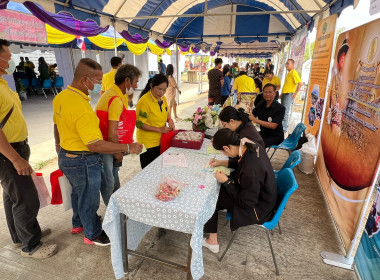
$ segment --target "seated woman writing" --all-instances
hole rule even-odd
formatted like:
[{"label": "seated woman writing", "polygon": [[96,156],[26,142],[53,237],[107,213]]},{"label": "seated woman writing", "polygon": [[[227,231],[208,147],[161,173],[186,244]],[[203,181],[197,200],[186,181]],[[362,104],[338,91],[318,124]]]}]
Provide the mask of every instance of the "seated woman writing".
[{"label": "seated woman writing", "polygon": [[[249,115],[241,108],[237,109],[231,106],[227,106],[221,111],[219,115],[219,119],[223,127],[227,128],[238,133],[240,138],[247,138],[250,140],[259,144],[264,148],[266,147],[262,138],[254,126],[249,119]],[[221,166],[225,166],[230,168],[234,168],[231,166],[236,166],[238,158],[231,158],[228,160],[216,160],[209,164],[212,167]]]},{"label": "seated woman writing", "polygon": [[204,225],[204,232],[209,233],[209,237],[203,240],[203,246],[209,249],[214,253],[219,252],[219,246],[217,238],[218,210],[226,209],[231,212],[231,219],[230,226],[233,231],[240,227],[255,224],[263,224],[272,217],[276,205],[277,197],[277,190],[276,181],[272,166],[264,148],[260,145],[251,141],[246,138],[240,139],[237,133],[225,128],[223,128],[216,133],[213,139],[213,146],[216,150],[220,150],[225,155],[232,158],[239,157],[236,168],[237,170],[235,178],[230,179],[222,172],[215,173],[215,177],[218,182],[222,183],[217,203],[215,212],[208,222]]}]

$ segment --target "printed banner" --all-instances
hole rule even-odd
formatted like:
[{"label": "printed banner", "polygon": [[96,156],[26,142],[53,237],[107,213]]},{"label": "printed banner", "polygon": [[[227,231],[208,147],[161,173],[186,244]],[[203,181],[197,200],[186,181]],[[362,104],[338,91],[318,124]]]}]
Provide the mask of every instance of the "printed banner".
[{"label": "printed banner", "polygon": [[375,14],[380,12],[380,0],[371,0],[370,4],[369,13],[371,16]]},{"label": "printed banner", "polygon": [[316,135],[319,129],[323,110],[326,89],[332,52],[337,15],[335,14],[319,22],[317,29],[317,33],[312,61],[310,80],[307,95],[308,96],[304,123],[307,127],[307,131],[314,135]]},{"label": "printed banner", "polygon": [[326,101],[326,112],[323,119],[321,137],[321,144],[319,148],[316,168],[317,174],[332,214],[343,239],[344,244],[347,249],[352,245],[355,249],[359,240],[356,240],[356,232],[360,231],[360,225],[364,217],[363,207],[368,203],[379,167],[380,147],[379,143],[380,135],[380,48],[379,44],[380,34],[380,19],[341,34],[337,39],[333,71]]},{"label": "printed banner", "polygon": [[284,49],[281,53],[282,53],[278,70],[278,76],[281,81],[282,81],[285,71],[285,64],[288,58],[289,48],[289,44],[287,44]]},{"label": "printed banner", "polygon": [[380,189],[378,185],[375,199],[370,211],[369,217],[365,226],[365,230],[363,233],[355,258],[355,263],[361,279],[371,280],[375,280],[379,278],[380,272]]},{"label": "printed banner", "polygon": [[42,44],[47,44],[47,36],[46,32],[45,23],[44,23],[32,15],[30,15],[14,11],[6,10],[0,10],[0,38],[6,39],[10,41],[16,42],[20,42]]},{"label": "printed banner", "polygon": [[295,62],[295,68],[298,73],[301,77],[303,63],[304,61],[305,48],[307,39],[307,27],[304,27],[297,35],[292,38],[292,46],[291,53],[289,58],[293,59]]}]

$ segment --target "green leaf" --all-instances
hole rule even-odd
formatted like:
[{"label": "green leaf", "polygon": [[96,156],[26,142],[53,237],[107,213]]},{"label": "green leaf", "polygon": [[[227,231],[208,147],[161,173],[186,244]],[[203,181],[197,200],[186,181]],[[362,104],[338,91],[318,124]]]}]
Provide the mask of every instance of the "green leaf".
[{"label": "green leaf", "polygon": [[148,114],[146,112],[142,112],[140,109],[139,116],[143,118],[148,118]]},{"label": "green leaf", "polygon": [[143,127],[143,122],[139,120],[137,120],[136,123],[136,127],[140,129]]}]

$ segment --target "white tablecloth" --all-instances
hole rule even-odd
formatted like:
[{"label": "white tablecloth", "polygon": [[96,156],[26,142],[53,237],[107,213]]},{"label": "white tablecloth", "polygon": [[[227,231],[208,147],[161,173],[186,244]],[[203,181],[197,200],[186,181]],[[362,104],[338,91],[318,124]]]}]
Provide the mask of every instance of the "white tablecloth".
[{"label": "white tablecloth", "polygon": [[[128,218],[127,228],[128,232],[128,248],[132,250],[136,249],[143,236],[154,226],[191,234],[192,236],[190,243],[192,249],[191,272],[193,279],[200,279],[204,273],[202,249],[203,229],[204,225],[214,213],[219,190],[219,185],[211,172],[205,171],[205,166],[212,156],[206,154],[206,148],[209,140],[205,139],[201,150],[195,150],[175,148],[171,148],[165,153],[185,153],[187,168],[175,167],[162,167],[162,155],[158,158],[112,195],[104,218],[103,227],[111,241],[111,257],[116,278],[124,278],[123,257],[121,235],[120,213],[125,214]],[[154,198],[160,181],[165,176],[189,184],[176,199],[168,202],[163,202]],[[225,159],[224,155],[218,155],[217,158]]]}]

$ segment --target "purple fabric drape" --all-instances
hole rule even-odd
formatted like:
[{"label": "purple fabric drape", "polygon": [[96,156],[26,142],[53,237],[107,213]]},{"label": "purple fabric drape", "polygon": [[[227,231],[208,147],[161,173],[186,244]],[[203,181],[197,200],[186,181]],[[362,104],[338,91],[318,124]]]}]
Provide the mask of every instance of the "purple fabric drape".
[{"label": "purple fabric drape", "polygon": [[169,43],[164,40],[162,43],[160,40],[156,39],[155,42],[157,45],[159,47],[163,49],[166,49],[170,47],[173,43],[174,42],[169,42]]},{"label": "purple fabric drape", "polygon": [[45,23],[63,32],[74,35],[78,36],[91,37],[98,35],[107,31],[109,27],[109,25],[103,28],[99,26],[95,21],[88,19],[85,21],[81,21],[77,20],[69,13],[63,11],[56,14],[50,13],[30,1],[25,1],[24,5],[32,14]]},{"label": "purple fabric drape", "polygon": [[182,45],[178,45],[179,49],[183,52],[188,52],[189,50],[189,46]]},{"label": "purple fabric drape", "polygon": [[137,33],[135,35],[131,35],[128,31],[125,30],[120,33],[123,38],[129,42],[134,44],[138,44],[147,43],[149,39],[149,37],[145,38],[141,37],[141,35]]},{"label": "purple fabric drape", "polygon": [[217,53],[215,51],[210,51],[210,56],[213,56]]},{"label": "purple fabric drape", "polygon": [[201,50],[198,48],[192,47],[191,49],[193,53],[197,53]]},{"label": "purple fabric drape", "polygon": [[2,9],[6,9],[7,8],[7,4],[11,1],[9,0],[0,0],[0,11]]}]

